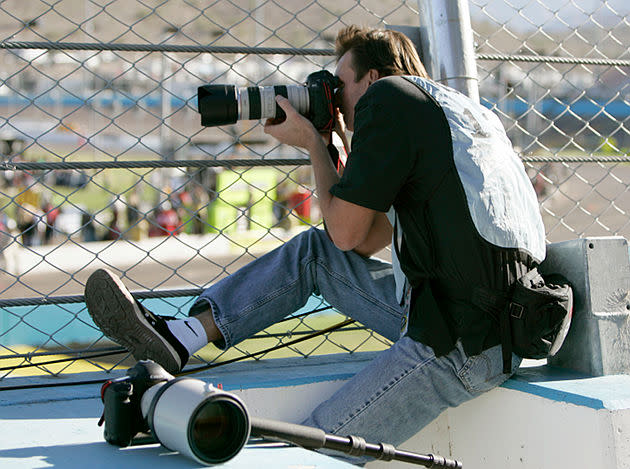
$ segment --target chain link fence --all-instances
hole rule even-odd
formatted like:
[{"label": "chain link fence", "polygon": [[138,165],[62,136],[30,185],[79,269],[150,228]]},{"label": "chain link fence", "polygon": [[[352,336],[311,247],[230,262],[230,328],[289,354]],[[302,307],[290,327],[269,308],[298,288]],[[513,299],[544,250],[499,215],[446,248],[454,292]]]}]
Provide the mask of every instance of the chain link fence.
[{"label": "chain link fence", "polygon": [[630,8],[625,1],[512,1],[500,6],[494,1],[470,0],[474,28],[482,101],[500,115],[511,139],[524,158],[541,203],[548,241],[552,242],[579,237],[621,235],[627,238],[630,233],[630,195],[626,181],[630,180],[630,167],[627,163],[630,145],[630,57],[628,46],[630,39]]},{"label": "chain link fence", "polygon": [[[201,128],[196,106],[196,87],[209,82],[242,86],[303,83],[308,73],[324,68],[334,70],[333,43],[337,31],[347,23],[378,27],[419,24],[416,0],[324,0],[296,2],[274,0],[160,1],[70,0],[27,2],[0,0],[0,110],[0,358],[0,378],[28,374],[53,374],[110,369],[132,363],[95,328],[80,300],[85,280],[94,269],[105,266],[118,272],[149,308],[161,314],[185,315],[198,292],[303,230],[321,223],[307,155],[269,140],[256,120],[218,128]],[[630,235],[629,209],[630,85],[630,7],[625,0],[592,1],[470,0],[482,102],[499,114],[522,157],[538,194],[549,242],[584,236]],[[218,363],[263,350],[255,358],[375,350],[387,347],[389,343],[357,325],[290,346],[288,351],[264,351],[342,320],[315,296],[295,317],[222,354],[209,347],[197,354],[197,363]]]}]

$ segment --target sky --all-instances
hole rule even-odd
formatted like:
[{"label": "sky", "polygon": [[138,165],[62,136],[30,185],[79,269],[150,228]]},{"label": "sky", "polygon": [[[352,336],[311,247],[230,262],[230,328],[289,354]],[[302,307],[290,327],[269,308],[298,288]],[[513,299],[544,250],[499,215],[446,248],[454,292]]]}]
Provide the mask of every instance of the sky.
[{"label": "sky", "polygon": [[545,30],[562,29],[578,26],[591,22],[610,27],[625,21],[625,26],[629,29],[630,5],[630,0],[469,0],[470,9],[473,20],[484,20],[490,17],[500,23],[508,23],[511,30],[527,30],[543,26]]}]

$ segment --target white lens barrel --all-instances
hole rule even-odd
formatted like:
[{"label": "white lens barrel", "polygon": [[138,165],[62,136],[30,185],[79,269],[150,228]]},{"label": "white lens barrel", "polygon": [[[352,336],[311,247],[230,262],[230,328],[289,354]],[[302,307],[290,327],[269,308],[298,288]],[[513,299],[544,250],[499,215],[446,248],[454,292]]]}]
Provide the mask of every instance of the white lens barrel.
[{"label": "white lens barrel", "polygon": [[249,93],[247,88],[240,88],[236,89],[238,112],[238,116],[237,120],[250,120],[250,116]]},{"label": "white lens barrel", "polygon": [[245,120],[275,118],[278,117],[276,112],[278,108],[275,99],[275,95],[286,95],[291,104],[300,114],[304,115],[308,114],[310,103],[308,88],[304,86],[296,85],[289,85],[285,86],[260,86],[256,87],[240,88],[236,90],[237,98],[238,116],[238,120]]},{"label": "white lens barrel", "polygon": [[273,86],[265,86],[259,87],[260,93],[260,119],[271,118],[276,118],[276,105],[275,98],[276,94]]},{"label": "white lens barrel", "polygon": [[189,378],[180,378],[158,384],[147,390],[141,400],[141,408],[143,416],[148,422],[155,438],[164,446],[191,458],[203,464],[217,464],[226,461],[236,455],[248,440],[250,431],[249,417],[244,403],[234,395],[222,391],[203,381]]},{"label": "white lens barrel", "polygon": [[305,115],[309,112],[310,106],[308,88],[303,86],[287,86],[288,99],[292,105],[300,114]]}]

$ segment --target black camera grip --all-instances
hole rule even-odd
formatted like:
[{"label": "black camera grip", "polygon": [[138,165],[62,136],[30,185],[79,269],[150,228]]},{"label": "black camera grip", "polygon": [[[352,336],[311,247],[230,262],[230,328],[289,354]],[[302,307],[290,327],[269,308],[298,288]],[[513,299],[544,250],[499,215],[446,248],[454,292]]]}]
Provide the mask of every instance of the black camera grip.
[{"label": "black camera grip", "polygon": [[105,390],[103,394],[104,410],[104,437],[107,442],[113,445],[124,447],[129,446],[133,438],[137,433],[138,424],[137,423],[138,418],[142,420],[138,404],[133,402],[133,385],[128,381],[110,383]]}]

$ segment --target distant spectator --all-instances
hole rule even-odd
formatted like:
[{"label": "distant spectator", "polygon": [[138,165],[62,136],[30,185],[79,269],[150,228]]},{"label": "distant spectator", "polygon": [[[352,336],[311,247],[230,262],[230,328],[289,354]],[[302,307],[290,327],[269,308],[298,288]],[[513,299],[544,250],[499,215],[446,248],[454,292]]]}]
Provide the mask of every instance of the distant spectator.
[{"label": "distant spectator", "polygon": [[126,210],[126,214],[128,229],[128,235],[131,240],[136,241],[140,240],[141,236],[141,229],[140,224],[143,216],[140,211],[139,206],[139,200],[137,194],[133,193],[129,196],[129,201]]},{"label": "distant spectator", "polygon": [[8,217],[6,213],[0,212],[0,271],[6,271],[7,267],[6,250],[11,243],[12,239],[11,230],[12,220]]},{"label": "distant spectator", "polygon": [[17,204],[16,220],[18,229],[21,234],[22,242],[23,246],[32,246],[41,244],[41,241],[38,230],[38,224],[41,220],[42,215],[38,208],[40,205],[41,194],[36,186],[35,181],[31,175],[25,172],[21,172],[16,178],[17,190],[18,192],[13,201]]},{"label": "distant spectator", "polygon": [[177,212],[181,225],[180,231],[189,234],[194,234],[194,224],[195,210],[193,198],[188,191],[183,191],[178,193],[179,205],[178,203]]},{"label": "distant spectator", "polygon": [[310,224],[311,218],[311,192],[305,189],[301,186],[298,186],[289,196],[288,202],[289,208],[297,215],[299,222],[306,224]]},{"label": "distant spectator", "polygon": [[46,203],[43,208],[46,220],[46,225],[44,235],[44,240],[47,245],[52,241],[55,231],[55,224],[59,214],[61,210],[59,206],[54,206],[50,203]]},{"label": "distant spectator", "polygon": [[179,217],[169,201],[163,203],[163,205],[157,215],[156,220],[160,228],[160,234],[157,236],[165,236],[178,234],[181,227]]},{"label": "distant spectator", "polygon": [[84,242],[92,242],[97,240],[96,232],[93,215],[92,215],[86,211],[82,211],[81,222],[81,231],[82,237]]},{"label": "distant spectator", "polygon": [[17,216],[17,228],[20,233],[23,245],[28,247],[32,246],[41,245],[41,240],[39,234],[38,225],[41,220],[42,215],[35,206],[29,204],[19,205]]},{"label": "distant spectator", "polygon": [[293,184],[286,180],[279,183],[276,187],[276,198],[273,205],[273,212],[275,220],[274,226],[288,230],[291,226],[291,221],[289,217],[289,199]]},{"label": "distant spectator", "polygon": [[210,201],[208,193],[202,186],[196,186],[192,193],[193,203],[195,213],[192,221],[194,234],[203,234],[207,227],[208,208]]},{"label": "distant spectator", "polygon": [[111,220],[108,225],[108,228],[104,236],[104,240],[118,240],[121,236],[121,229],[119,223],[119,211],[115,204],[112,208],[112,215]]}]

